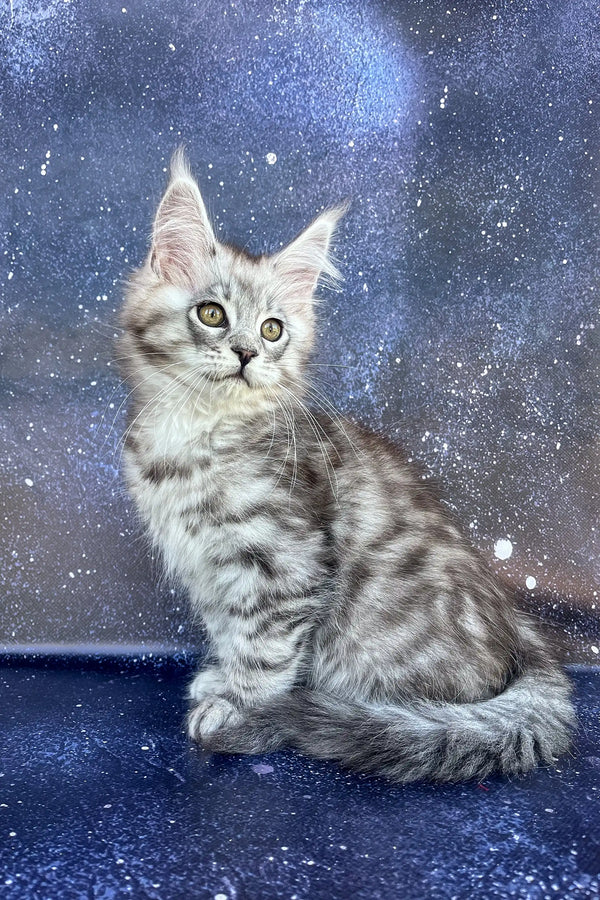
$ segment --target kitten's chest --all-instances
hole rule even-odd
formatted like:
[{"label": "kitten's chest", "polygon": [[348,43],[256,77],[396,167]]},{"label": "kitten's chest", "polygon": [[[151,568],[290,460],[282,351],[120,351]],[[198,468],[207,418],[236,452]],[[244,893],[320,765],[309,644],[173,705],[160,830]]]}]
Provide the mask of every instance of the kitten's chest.
[{"label": "kitten's chest", "polygon": [[155,543],[161,547],[168,565],[181,573],[190,568],[190,561],[197,558],[203,547],[213,547],[216,541],[226,541],[232,525],[243,511],[261,505],[273,490],[273,477],[268,468],[249,452],[243,441],[207,432],[194,435],[193,440],[171,441],[166,450],[140,439],[127,448],[124,456],[126,479],[138,509]]},{"label": "kitten's chest", "polygon": [[138,449],[126,451],[125,464],[126,476],[141,513],[148,518],[162,520],[181,514],[184,510],[195,506],[205,510],[207,517],[217,518],[221,512],[224,517],[234,510],[252,480],[252,469],[237,448],[215,447],[210,435],[172,448],[161,454],[158,447],[148,446],[142,450]]}]

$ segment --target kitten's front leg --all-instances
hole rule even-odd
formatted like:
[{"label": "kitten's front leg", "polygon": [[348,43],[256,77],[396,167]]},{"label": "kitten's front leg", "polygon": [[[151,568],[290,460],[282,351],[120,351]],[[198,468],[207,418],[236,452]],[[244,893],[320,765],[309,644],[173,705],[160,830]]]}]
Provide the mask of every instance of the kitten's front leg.
[{"label": "kitten's front leg", "polygon": [[210,665],[196,673],[188,688],[188,696],[190,700],[199,702],[211,696],[215,696],[223,693],[225,689],[224,675],[218,667],[214,665]]},{"label": "kitten's front leg", "polygon": [[193,739],[198,739],[219,729],[227,722],[239,721],[241,715],[232,703],[223,695],[227,693],[226,678],[222,671],[216,666],[209,666],[197,673],[189,686],[188,697],[194,702],[187,719],[188,734]]},{"label": "kitten's front leg", "polygon": [[254,619],[248,615],[236,616],[234,606],[226,628],[221,619],[218,630],[207,627],[212,640],[213,650],[219,661],[218,666],[208,668],[197,675],[190,687],[190,696],[194,703],[188,717],[188,733],[191,738],[200,742],[209,735],[229,724],[238,723],[243,720],[245,709],[261,705],[291,689],[296,682],[304,657],[312,622],[311,611],[315,598],[291,598],[274,606],[272,595],[254,599],[253,606],[262,613]]}]

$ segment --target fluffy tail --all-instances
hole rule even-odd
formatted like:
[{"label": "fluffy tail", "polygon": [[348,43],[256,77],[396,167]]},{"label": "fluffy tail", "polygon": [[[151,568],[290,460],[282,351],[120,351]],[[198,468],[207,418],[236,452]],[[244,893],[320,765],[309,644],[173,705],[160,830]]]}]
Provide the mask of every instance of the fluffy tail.
[{"label": "fluffy tail", "polygon": [[250,710],[243,722],[212,734],[206,742],[208,748],[218,752],[259,753],[290,745],[315,758],[334,760],[353,771],[382,775],[395,782],[409,782],[418,780],[457,781],[485,777],[494,771],[514,776],[524,774],[540,763],[551,763],[568,749],[575,716],[570,699],[571,687],[567,677],[557,670],[525,672],[501,694],[491,699],[472,703],[416,702],[401,706],[386,706],[342,700],[334,696],[309,690],[297,689],[266,706]]}]

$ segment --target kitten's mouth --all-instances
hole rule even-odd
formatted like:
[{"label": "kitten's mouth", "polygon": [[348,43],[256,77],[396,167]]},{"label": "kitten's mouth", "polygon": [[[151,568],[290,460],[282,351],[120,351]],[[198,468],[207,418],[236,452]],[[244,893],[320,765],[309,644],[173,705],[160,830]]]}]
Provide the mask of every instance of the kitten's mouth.
[{"label": "kitten's mouth", "polygon": [[251,386],[246,378],[242,369],[241,369],[236,372],[226,376],[223,380],[233,380],[237,382],[241,381],[245,383],[249,387]]},{"label": "kitten's mouth", "polygon": [[210,380],[214,382],[221,383],[228,381],[242,381],[250,386],[242,371],[238,370],[236,372],[224,375],[219,375],[214,373],[207,376]]},{"label": "kitten's mouth", "polygon": [[229,381],[238,382],[236,383],[242,382],[249,388],[254,387],[247,379],[243,370],[237,370],[239,371],[224,375],[214,374],[209,375],[210,380],[216,383],[224,383]]}]

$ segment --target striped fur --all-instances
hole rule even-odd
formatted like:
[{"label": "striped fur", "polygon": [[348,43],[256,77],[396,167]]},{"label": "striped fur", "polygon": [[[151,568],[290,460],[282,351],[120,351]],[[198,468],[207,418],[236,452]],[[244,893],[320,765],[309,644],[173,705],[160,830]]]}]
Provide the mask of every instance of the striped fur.
[{"label": "striped fur", "polygon": [[[199,190],[179,153],[154,224],[152,249],[144,266],[132,278],[123,311],[119,356],[134,393],[124,447],[125,475],[140,514],[169,571],[184,584],[209,639],[210,657],[190,685],[189,735],[219,752],[257,752],[287,744],[317,757],[333,759],[358,771],[381,773],[395,781],[481,777],[494,770],[518,775],[565,752],[573,719],[569,685],[539,636],[512,603],[395,445],[329,412],[328,402],[311,393],[305,367],[314,343],[315,286],[321,274],[336,275],[328,256],[330,239],[343,208],[325,211],[287,247],[272,256],[255,257],[216,241]],[[218,328],[202,323],[197,310],[205,304],[218,304],[226,317]],[[276,342],[262,337],[261,324],[272,317],[282,325]]]}]

